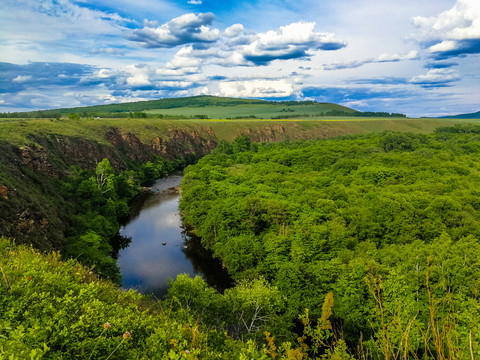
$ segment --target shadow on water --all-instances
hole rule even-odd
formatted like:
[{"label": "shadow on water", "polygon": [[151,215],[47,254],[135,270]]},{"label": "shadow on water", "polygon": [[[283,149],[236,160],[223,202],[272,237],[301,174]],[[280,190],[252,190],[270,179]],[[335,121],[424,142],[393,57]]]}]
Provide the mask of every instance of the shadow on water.
[{"label": "shadow on water", "polygon": [[222,293],[227,289],[235,285],[228,272],[223,267],[221,261],[217,258],[212,258],[212,253],[203,247],[199,238],[191,234],[190,234],[184,229],[185,243],[184,251],[186,256],[192,264],[195,272],[202,274],[202,276],[209,286],[215,288],[218,292]]},{"label": "shadow on water", "polygon": [[112,248],[110,255],[112,258],[117,260],[120,250],[127,248],[130,244],[133,238],[129,237],[123,236],[119,233],[117,233],[114,237],[110,239],[110,244]]},{"label": "shadow on water", "polygon": [[209,285],[221,292],[234,284],[219,260],[212,258],[212,254],[202,247],[199,239],[188,234],[183,228],[178,206],[180,197],[178,188],[182,179],[182,175],[172,175],[166,178],[158,180],[147,193],[141,195],[134,204],[131,216],[127,224],[121,228],[118,238],[118,263],[123,276],[122,287],[127,288],[133,288],[145,294],[152,294],[159,298],[164,297],[168,290],[168,278],[175,279],[178,274],[186,273],[192,276],[200,275]]}]

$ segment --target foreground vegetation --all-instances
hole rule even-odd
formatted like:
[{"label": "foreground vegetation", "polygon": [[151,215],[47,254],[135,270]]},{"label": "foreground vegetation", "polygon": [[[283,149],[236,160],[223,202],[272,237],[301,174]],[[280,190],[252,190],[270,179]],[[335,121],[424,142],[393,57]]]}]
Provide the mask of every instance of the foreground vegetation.
[{"label": "foreground vegetation", "polygon": [[218,256],[235,279],[247,282],[262,276],[278,290],[282,300],[274,321],[268,324],[273,334],[288,339],[296,319],[308,307],[313,318],[321,317],[322,302],[328,292],[335,295],[332,326],[337,338],[345,339],[353,355],[369,358],[472,358],[480,355],[478,290],[480,274],[480,204],[478,198],[480,155],[480,129],[475,127],[441,128],[433,135],[393,134],[359,136],[311,142],[256,145],[245,137],[237,139],[233,145],[221,143],[213,153],[186,169],[182,190],[181,206],[185,221],[191,224],[206,246]]},{"label": "foreground vegetation", "polygon": [[154,302],[134,291],[122,292],[111,283],[100,280],[88,269],[71,260],[65,263],[61,262],[57,254],[43,255],[30,248],[13,246],[8,239],[1,238],[0,246],[0,357],[7,359],[162,359],[198,358],[227,359],[241,359],[243,354],[257,354],[257,350],[250,345],[237,342],[223,334],[200,325],[192,315],[185,311],[174,312],[174,298],[164,303]]},{"label": "foreground vegetation", "polygon": [[[316,326],[311,325],[307,312],[301,317],[306,330],[297,343],[275,343],[275,339],[267,332],[263,333],[264,340],[255,342],[250,335],[251,328],[264,318],[265,312],[275,312],[279,294],[276,289],[265,284],[261,279],[249,284],[242,283],[220,295],[206,285],[201,278],[190,279],[186,276],[180,276],[172,286],[165,301],[154,301],[131,290],[127,292],[120,290],[110,282],[99,279],[90,269],[80,265],[74,260],[62,262],[58,253],[43,255],[32,248],[16,246],[8,239],[0,238],[0,357],[7,359],[238,359],[307,359],[309,350],[320,350],[320,342],[331,337],[329,317],[333,303],[332,293],[327,296],[324,306],[324,316]],[[336,348],[325,350],[324,359],[336,359],[335,355],[346,355],[344,343],[340,341]],[[245,335],[245,341],[237,340]]]}]

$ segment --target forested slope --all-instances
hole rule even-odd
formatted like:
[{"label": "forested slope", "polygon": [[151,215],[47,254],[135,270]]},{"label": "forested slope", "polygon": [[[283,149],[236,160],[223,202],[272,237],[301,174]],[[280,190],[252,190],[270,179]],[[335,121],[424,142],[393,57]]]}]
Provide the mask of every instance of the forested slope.
[{"label": "forested slope", "polygon": [[167,109],[176,109],[173,115],[183,117],[190,117],[189,109],[196,109],[192,114],[204,114],[203,109],[210,107],[218,108],[222,118],[226,118],[230,112],[235,112],[235,108],[239,106],[247,106],[250,110],[250,114],[257,113],[257,108],[270,107],[278,107],[278,111],[285,109],[291,106],[295,108],[305,105],[315,108],[317,112],[331,112],[344,115],[357,113],[356,111],[347,107],[331,103],[318,103],[314,101],[271,101],[202,95],[198,96],[177,98],[169,98],[154,100],[92,106],[71,108],[66,108],[34,111],[21,113],[0,113],[0,117],[11,118],[52,118],[70,115],[113,117],[124,117],[131,116],[135,114],[145,116],[146,112],[155,111],[159,113]]},{"label": "forested slope", "polygon": [[325,294],[332,292],[335,298],[333,329],[338,337],[345,337],[353,354],[360,348],[379,358],[467,358],[480,355],[480,326],[477,301],[480,273],[480,191],[480,128],[441,128],[433,135],[387,133],[380,135],[342,137],[328,140],[257,145],[245,137],[239,138],[232,145],[222,142],[213,153],[186,169],[182,190],[181,208],[185,219],[202,239],[202,243],[218,256],[235,279],[251,280],[263,276],[281,292],[284,307],[272,329],[275,336],[286,336],[299,315],[308,307],[313,318],[320,317]]}]

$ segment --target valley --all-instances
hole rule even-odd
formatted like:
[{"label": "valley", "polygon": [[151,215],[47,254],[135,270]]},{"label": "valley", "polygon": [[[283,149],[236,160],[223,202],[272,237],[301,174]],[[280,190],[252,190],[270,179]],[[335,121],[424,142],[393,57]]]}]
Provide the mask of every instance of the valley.
[{"label": "valley", "polygon": [[[139,341],[154,341],[159,358],[179,347],[202,357],[223,358],[228,353],[235,359],[250,353],[252,358],[307,358],[321,355],[330,359],[336,353],[358,359],[406,357],[437,358],[441,353],[461,358],[477,354],[478,272],[477,194],[479,141],[478,119],[413,119],[401,116],[355,116],[355,110],[317,103],[267,103],[259,101],[198,97],[152,104],[124,104],[42,113],[54,117],[36,118],[34,114],[0,119],[0,212],[2,309],[14,309],[1,318],[6,327],[0,330],[0,348],[7,353],[37,349],[39,358],[75,352],[71,347],[83,343],[85,357],[96,352],[92,317],[80,340],[62,340],[59,331],[27,335],[21,342],[13,330],[21,319],[30,328],[48,323],[47,317],[32,318],[21,303],[34,300],[37,292],[25,286],[32,279],[41,278],[43,293],[60,298],[58,307],[67,312],[73,297],[87,292],[91,298],[77,301],[85,317],[101,298],[105,309],[113,309],[119,291],[110,281],[121,284],[112,240],[139,195],[160,178],[179,170],[183,171],[181,212],[185,223],[237,283],[220,295],[202,279],[179,275],[171,285],[162,301],[154,302],[138,294],[124,295],[127,306],[144,307],[153,316],[134,325],[134,317],[114,320],[130,328]],[[154,353],[153,347],[137,344],[119,354]],[[154,327],[155,318],[189,330],[176,336],[172,327]],[[52,276],[58,272],[67,279],[58,288],[52,287]],[[104,294],[90,293],[89,285],[101,281]],[[319,114],[322,106],[324,111],[336,111],[338,116]],[[39,301],[35,311],[44,312],[45,303]],[[69,316],[71,324],[80,324],[80,317]],[[77,278],[64,272],[73,270],[82,275]],[[68,288],[76,289],[73,296],[64,290]],[[106,312],[103,321],[114,318]],[[113,341],[103,349],[113,350]]]}]

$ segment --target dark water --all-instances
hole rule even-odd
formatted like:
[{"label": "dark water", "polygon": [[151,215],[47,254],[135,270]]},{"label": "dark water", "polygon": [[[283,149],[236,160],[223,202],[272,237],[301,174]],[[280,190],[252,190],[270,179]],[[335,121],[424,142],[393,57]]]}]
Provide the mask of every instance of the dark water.
[{"label": "dark water", "polygon": [[152,187],[152,192],[140,199],[132,211],[132,216],[129,222],[120,230],[120,234],[131,239],[130,245],[119,251],[118,261],[123,277],[122,287],[135,289],[145,294],[153,294],[160,298],[167,294],[169,278],[175,279],[177,274],[186,273],[192,276],[201,275],[209,285],[221,291],[231,286],[231,281],[218,260],[212,258],[211,254],[202,247],[198,239],[190,236],[184,230],[178,208],[179,202],[178,187],[182,179],[182,175],[174,175],[158,180]]}]

